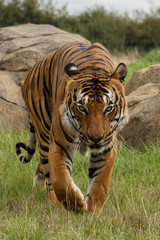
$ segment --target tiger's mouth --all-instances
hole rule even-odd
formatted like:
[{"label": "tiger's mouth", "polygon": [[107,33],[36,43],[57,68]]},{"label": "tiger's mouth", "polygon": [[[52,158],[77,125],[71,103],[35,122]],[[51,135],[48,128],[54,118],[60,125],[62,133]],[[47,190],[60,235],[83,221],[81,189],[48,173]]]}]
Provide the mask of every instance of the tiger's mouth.
[{"label": "tiger's mouth", "polygon": [[108,139],[103,139],[103,140],[97,143],[91,142],[86,140],[84,137],[80,136],[80,141],[89,148],[93,151],[94,149],[94,151],[103,149],[105,147],[111,143],[113,139],[113,138],[112,134],[109,134],[107,138]]},{"label": "tiger's mouth", "polygon": [[91,150],[92,149],[101,149],[103,146],[95,143],[95,144],[89,146]]},{"label": "tiger's mouth", "polygon": [[80,138],[81,143],[82,143],[87,146],[90,150],[96,150],[94,151],[99,150],[100,150],[105,147],[103,146],[106,146],[106,143],[104,142],[96,143],[88,141],[83,138]]}]

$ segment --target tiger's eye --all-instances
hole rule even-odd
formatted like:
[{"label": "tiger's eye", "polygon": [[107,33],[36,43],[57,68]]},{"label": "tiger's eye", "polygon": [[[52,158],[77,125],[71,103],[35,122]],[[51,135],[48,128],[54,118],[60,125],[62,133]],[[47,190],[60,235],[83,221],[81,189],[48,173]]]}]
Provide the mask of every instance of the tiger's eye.
[{"label": "tiger's eye", "polygon": [[105,114],[108,113],[113,112],[111,111],[115,108],[112,106],[108,106],[105,110],[104,112]]},{"label": "tiger's eye", "polygon": [[112,110],[112,107],[110,106],[106,108],[106,111],[109,112]]},{"label": "tiger's eye", "polygon": [[87,112],[86,108],[81,105],[79,106],[77,106],[78,111],[84,113],[82,114],[87,114]]},{"label": "tiger's eye", "polygon": [[80,111],[85,111],[85,108],[82,106],[80,106],[78,107]]}]

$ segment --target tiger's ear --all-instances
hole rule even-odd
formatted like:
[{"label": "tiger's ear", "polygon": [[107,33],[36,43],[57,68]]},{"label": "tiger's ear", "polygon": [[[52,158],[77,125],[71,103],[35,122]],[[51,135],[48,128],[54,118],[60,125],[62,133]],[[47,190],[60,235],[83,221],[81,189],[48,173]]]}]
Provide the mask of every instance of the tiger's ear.
[{"label": "tiger's ear", "polygon": [[125,76],[126,78],[127,72],[127,68],[125,64],[124,63],[120,63],[117,67],[113,74],[112,73],[111,78],[117,79],[121,81],[123,84],[124,80]]},{"label": "tiger's ear", "polygon": [[70,77],[73,77],[75,75],[80,74],[80,72],[77,67],[74,63],[70,63],[64,67],[66,68],[64,69],[66,74]]}]

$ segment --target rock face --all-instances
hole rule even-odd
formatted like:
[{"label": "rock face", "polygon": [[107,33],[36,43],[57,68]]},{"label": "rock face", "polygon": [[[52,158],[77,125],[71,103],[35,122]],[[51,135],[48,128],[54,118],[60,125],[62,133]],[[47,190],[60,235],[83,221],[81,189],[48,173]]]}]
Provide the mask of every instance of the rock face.
[{"label": "rock face", "polygon": [[144,142],[146,145],[150,145],[152,143],[156,144],[158,139],[160,141],[160,65],[154,65],[136,72],[135,72],[130,80],[126,86],[126,95],[129,94],[127,97],[128,104],[130,117],[130,121],[123,130],[121,134],[128,144],[132,145],[134,147],[142,147]]},{"label": "rock face", "polygon": [[25,108],[20,85],[21,81],[24,80],[27,73],[35,63],[39,61],[51,52],[56,50],[63,45],[70,42],[76,41],[85,42],[89,42],[79,35],[75,34],[71,34],[64,31],[58,29],[50,25],[42,25],[26,24],[17,26],[2,28],[0,30],[0,128],[10,129],[17,128],[24,128],[27,123],[27,114]]},{"label": "rock face", "polygon": [[128,95],[132,92],[134,91],[139,87],[144,85],[148,83],[160,83],[160,64],[158,64],[140,70],[135,72],[130,80],[126,86],[125,91],[126,91],[126,95]]}]

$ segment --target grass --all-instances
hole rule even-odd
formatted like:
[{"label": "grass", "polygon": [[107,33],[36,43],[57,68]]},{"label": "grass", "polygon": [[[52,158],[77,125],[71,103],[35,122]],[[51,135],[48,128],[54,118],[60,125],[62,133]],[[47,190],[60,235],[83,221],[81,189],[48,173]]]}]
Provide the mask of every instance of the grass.
[{"label": "grass", "polygon": [[127,66],[127,70],[128,70],[127,76],[125,79],[125,83],[127,83],[130,79],[132,76],[134,72],[152,65],[159,64],[160,64],[160,60],[159,62],[160,56],[160,49],[158,48],[153,50],[152,50],[144,55],[142,57],[141,54],[137,51],[139,50],[135,49],[125,54],[120,54],[119,52],[116,56],[114,55],[113,57],[115,64],[116,67],[120,62],[124,62]]},{"label": "grass", "polygon": [[132,75],[134,72],[143,68],[145,68],[152,65],[158,64],[160,63],[159,58],[160,60],[160,49],[155,49],[151,51],[145,55],[145,56],[134,63],[129,65],[128,68],[128,74],[126,80],[126,84],[132,76]]},{"label": "grass", "polygon": [[[27,164],[21,164],[18,159],[15,153],[15,143],[20,140],[27,143],[29,138],[28,132],[10,131],[2,131],[0,135],[0,195],[0,239],[3,240],[55,240],[69,239],[80,240],[100,239],[125,240],[138,240],[145,239],[156,240],[160,239],[160,176],[159,172],[160,166],[160,148],[153,145],[151,150],[147,149],[143,152],[130,148],[120,144],[114,167],[110,186],[105,205],[102,214],[75,214],[64,209],[49,205],[46,192],[40,187],[32,188],[32,184],[33,174],[38,163],[38,151],[31,162]],[[72,176],[85,195],[88,182],[88,159],[84,159],[75,153],[74,167]]]}]

